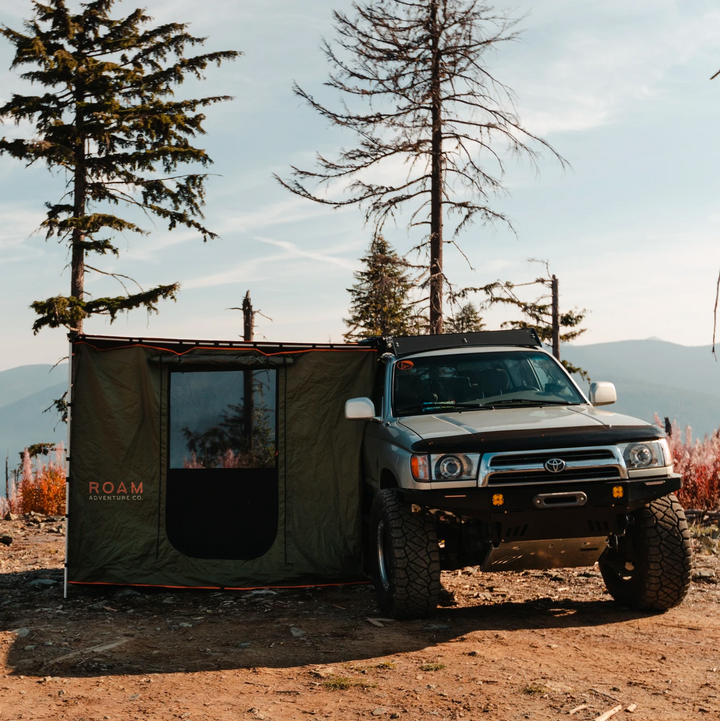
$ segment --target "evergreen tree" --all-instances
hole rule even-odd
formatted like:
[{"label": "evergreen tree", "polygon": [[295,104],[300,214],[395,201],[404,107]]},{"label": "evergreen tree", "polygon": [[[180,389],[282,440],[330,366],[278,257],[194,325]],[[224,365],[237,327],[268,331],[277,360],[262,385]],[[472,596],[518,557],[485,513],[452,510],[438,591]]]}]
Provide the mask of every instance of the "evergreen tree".
[{"label": "evergreen tree", "polygon": [[[549,277],[541,277],[529,283],[518,284],[497,281],[482,288],[465,289],[475,291],[484,291],[488,296],[487,305],[499,304],[512,306],[519,309],[524,318],[502,322],[501,328],[524,329],[534,329],[540,340],[547,345],[555,345],[553,340],[557,338],[557,344],[574,340],[583,334],[588,329],[579,327],[587,315],[586,309],[557,312],[557,323],[553,323],[553,296],[544,293],[534,300],[523,300],[517,292],[517,288],[532,286],[553,287],[553,280],[557,289],[557,278],[550,274],[548,263],[544,263]],[[577,374],[589,382],[590,378],[586,370],[576,366],[564,359],[560,359],[558,350],[556,356],[569,373]]]},{"label": "evergreen tree", "polygon": [[[528,301],[521,299],[517,293],[515,288],[538,284],[547,285],[546,279],[539,279],[528,284],[495,283],[485,287],[490,294],[489,305],[498,303],[515,306],[527,318],[502,322],[501,327],[517,329],[525,328],[534,329],[542,342],[551,345],[553,332],[551,304],[550,296],[544,294],[533,300]],[[584,321],[587,311],[584,309],[571,311],[561,312],[559,316],[560,342],[569,342],[577,338],[588,329],[577,327]]]},{"label": "evergreen tree", "polygon": [[351,295],[350,318],[343,320],[349,328],[344,337],[347,342],[365,338],[379,336],[386,337],[412,334],[417,324],[408,295],[413,285],[407,274],[407,263],[395,253],[390,244],[381,236],[375,236],[371,243],[367,255],[361,259],[364,265],[363,269],[355,272],[356,284],[348,290]]},{"label": "evergreen tree", "polygon": [[[372,220],[378,234],[386,220],[408,210],[409,227],[422,226],[430,231],[416,246],[430,251],[425,277],[429,287],[430,333],[442,333],[444,282],[443,249],[472,221],[509,223],[507,217],[490,206],[490,197],[504,190],[504,154],[497,144],[507,147],[511,155],[524,156],[534,161],[540,148],[548,149],[559,158],[549,145],[523,127],[516,113],[513,92],[493,75],[486,61],[486,53],[517,37],[514,20],[477,0],[366,0],[353,2],[354,16],[335,11],[335,43],[324,42],[323,49],[332,71],[326,84],[343,98],[338,110],[324,105],[296,84],[293,91],[332,125],[356,133],[357,145],[340,151],[337,160],[318,155],[316,171],[292,168],[292,180],[276,179],[286,188],[299,196],[336,207],[355,204],[364,208],[366,220]],[[455,217],[453,232],[445,233],[444,224],[450,215]],[[346,188],[347,195],[333,197],[327,189]],[[403,160],[408,171],[398,174],[394,165]],[[390,164],[390,173],[381,173]]]},{"label": "evergreen tree", "polygon": [[448,326],[446,330],[449,333],[464,333],[481,331],[485,325],[475,305],[470,302],[461,307],[457,314],[448,319]]},{"label": "evergreen tree", "polygon": [[15,95],[0,108],[0,121],[32,122],[35,135],[25,139],[0,139],[0,152],[29,163],[44,162],[50,170],[61,170],[67,175],[67,193],[57,202],[49,204],[42,226],[48,239],[56,237],[70,247],[71,293],[36,301],[31,305],[38,315],[32,329],[64,326],[73,332],[82,332],[84,318],[100,314],[114,320],[118,313],[141,307],[154,312],[160,299],[175,299],[180,284],[162,285],[138,292],[112,297],[91,298],[85,287],[86,271],[112,276],[122,283],[127,277],[88,265],[87,255],[119,255],[114,236],[126,232],[146,234],[139,225],[114,213],[114,207],[123,204],[166,222],[170,230],[182,226],[195,230],[205,241],[216,236],[202,224],[206,174],[181,172],[188,162],[205,166],[212,162],[204,150],[192,146],[191,139],[203,133],[201,109],[231,98],[227,95],[181,100],[174,98],[174,88],[188,75],[202,80],[207,65],[237,58],[240,52],[222,51],[187,57],[184,51],[205,41],[188,33],[186,24],[171,23],[149,28],[150,19],[141,8],[120,19],[109,16],[115,0],[97,0],[81,5],[82,12],[73,15],[63,0],[34,1],[34,14],[22,33],[3,26],[0,32],[16,49],[11,68],[31,67],[21,77],[45,88],[41,95]]}]

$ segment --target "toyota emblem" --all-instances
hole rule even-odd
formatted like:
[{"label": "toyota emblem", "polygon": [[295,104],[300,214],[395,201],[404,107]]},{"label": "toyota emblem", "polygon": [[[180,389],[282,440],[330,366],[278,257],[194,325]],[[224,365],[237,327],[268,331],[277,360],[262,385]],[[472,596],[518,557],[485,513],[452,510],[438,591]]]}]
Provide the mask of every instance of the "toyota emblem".
[{"label": "toyota emblem", "polygon": [[559,473],[565,469],[566,465],[565,461],[561,459],[557,458],[551,458],[545,462],[544,466],[547,471],[551,473]]}]

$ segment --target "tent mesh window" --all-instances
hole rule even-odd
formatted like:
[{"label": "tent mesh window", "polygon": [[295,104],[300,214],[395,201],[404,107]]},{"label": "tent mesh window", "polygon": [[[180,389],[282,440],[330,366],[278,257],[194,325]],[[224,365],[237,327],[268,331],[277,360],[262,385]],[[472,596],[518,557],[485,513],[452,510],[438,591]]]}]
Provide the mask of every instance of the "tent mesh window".
[{"label": "tent mesh window", "polygon": [[274,543],[278,530],[277,371],[273,369],[251,370],[193,370],[170,373],[166,530],[171,544],[184,555],[196,558],[250,560],[263,556]]}]

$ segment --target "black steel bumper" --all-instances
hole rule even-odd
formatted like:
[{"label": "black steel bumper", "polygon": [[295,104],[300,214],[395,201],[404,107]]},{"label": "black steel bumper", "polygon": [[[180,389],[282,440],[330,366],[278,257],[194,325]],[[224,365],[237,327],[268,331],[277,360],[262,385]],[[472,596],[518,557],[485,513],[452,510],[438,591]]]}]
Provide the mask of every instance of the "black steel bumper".
[{"label": "black steel bumper", "polygon": [[521,538],[526,540],[599,536],[623,532],[627,524],[627,515],[651,501],[679,490],[682,484],[681,475],[675,475],[631,480],[597,481],[556,484],[539,484],[524,486],[504,486],[449,490],[399,490],[404,502],[489,523],[493,541]]}]

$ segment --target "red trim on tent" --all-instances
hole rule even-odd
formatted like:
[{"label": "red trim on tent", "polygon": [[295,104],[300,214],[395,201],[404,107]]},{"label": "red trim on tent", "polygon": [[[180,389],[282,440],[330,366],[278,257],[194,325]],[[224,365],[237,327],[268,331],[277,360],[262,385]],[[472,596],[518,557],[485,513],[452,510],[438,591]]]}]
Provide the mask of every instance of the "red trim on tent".
[{"label": "red trim on tent", "polygon": [[76,585],[130,586],[156,588],[184,589],[195,590],[219,590],[242,591],[260,590],[283,589],[297,589],[352,586],[363,585],[367,585],[372,582],[368,580],[364,581],[308,584],[300,585],[277,585],[242,587],[212,586],[183,586],[156,584],[130,583],[98,582],[90,582],[68,581],[69,584]]}]

